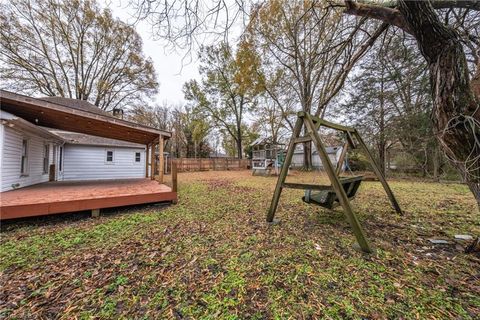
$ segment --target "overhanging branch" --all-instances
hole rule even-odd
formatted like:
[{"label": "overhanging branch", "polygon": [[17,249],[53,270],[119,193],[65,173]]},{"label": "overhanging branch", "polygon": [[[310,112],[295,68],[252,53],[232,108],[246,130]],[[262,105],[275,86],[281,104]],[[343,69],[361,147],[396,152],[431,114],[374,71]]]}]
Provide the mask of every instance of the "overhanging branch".
[{"label": "overhanging branch", "polygon": [[358,2],[350,0],[345,0],[345,4],[346,8],[344,12],[347,14],[377,19],[400,28],[409,33],[412,34],[412,32],[409,27],[400,11],[397,9],[384,6]]}]

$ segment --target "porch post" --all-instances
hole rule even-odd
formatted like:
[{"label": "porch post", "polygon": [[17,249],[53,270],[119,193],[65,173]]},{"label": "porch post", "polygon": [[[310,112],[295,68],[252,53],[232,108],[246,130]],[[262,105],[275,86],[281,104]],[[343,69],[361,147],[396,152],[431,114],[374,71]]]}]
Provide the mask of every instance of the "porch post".
[{"label": "porch post", "polygon": [[163,184],[164,176],[164,138],[161,134],[159,137],[159,182]]},{"label": "porch post", "polygon": [[172,185],[172,190],[173,192],[177,192],[177,166],[176,162],[172,161],[171,167]]},{"label": "porch post", "polygon": [[148,172],[149,168],[149,146],[150,148],[149,144],[146,144],[145,161],[145,178],[148,178],[149,174]]},{"label": "porch post", "polygon": [[151,152],[150,157],[151,161],[150,166],[150,176],[151,180],[154,180],[155,166],[155,142],[154,140],[151,144]]}]

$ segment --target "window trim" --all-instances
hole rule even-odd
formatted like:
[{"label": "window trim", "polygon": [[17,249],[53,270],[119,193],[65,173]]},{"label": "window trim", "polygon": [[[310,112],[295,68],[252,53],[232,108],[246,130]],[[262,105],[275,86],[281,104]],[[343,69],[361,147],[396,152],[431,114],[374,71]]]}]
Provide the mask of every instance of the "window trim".
[{"label": "window trim", "polygon": [[50,144],[46,143],[44,143],[43,146],[43,161],[42,165],[43,165],[42,171],[43,175],[49,174],[50,158]]},{"label": "window trim", "polygon": [[[142,156],[141,158],[142,153],[139,151],[135,151],[134,154],[134,163],[137,164],[141,164],[142,160]],[[137,153],[139,157],[138,158],[138,162],[137,159]]]},{"label": "window trim", "polygon": [[30,167],[29,164],[29,158],[30,140],[27,138],[22,138],[21,152],[20,173],[20,177],[25,177],[29,176]]},{"label": "window trim", "polygon": [[[115,162],[115,150],[113,149],[105,149],[105,156],[104,160],[105,164],[114,164]],[[112,154],[112,160],[110,161],[108,161],[108,153],[111,152]]]}]

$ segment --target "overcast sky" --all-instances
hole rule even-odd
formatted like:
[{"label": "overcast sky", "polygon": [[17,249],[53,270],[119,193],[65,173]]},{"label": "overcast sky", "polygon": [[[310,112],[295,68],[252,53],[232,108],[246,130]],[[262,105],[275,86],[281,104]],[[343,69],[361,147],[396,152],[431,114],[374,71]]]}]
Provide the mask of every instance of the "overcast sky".
[{"label": "overcast sky", "polygon": [[[193,78],[199,78],[198,67],[197,54],[194,52],[189,55],[191,58],[183,59],[188,52],[177,50],[175,53],[171,48],[167,50],[167,43],[163,40],[153,40],[150,26],[144,22],[140,22],[135,27],[136,31],[139,33],[143,40],[143,46],[144,54],[152,58],[160,85],[159,93],[155,99],[157,103],[161,103],[165,101],[171,104],[181,103],[184,102],[182,91],[183,84],[187,81]],[[126,22],[131,23],[134,21],[132,17],[132,10],[127,7],[128,0],[99,0],[100,4],[104,7],[110,8],[115,16]]]}]

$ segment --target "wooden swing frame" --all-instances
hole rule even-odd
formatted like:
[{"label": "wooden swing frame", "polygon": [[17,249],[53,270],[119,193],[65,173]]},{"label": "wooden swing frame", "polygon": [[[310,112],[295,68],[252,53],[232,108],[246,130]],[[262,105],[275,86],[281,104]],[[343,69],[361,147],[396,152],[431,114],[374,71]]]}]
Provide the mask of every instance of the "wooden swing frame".
[{"label": "wooden swing frame", "polygon": [[[331,183],[331,187],[336,194],[339,202],[343,209],[344,214],[352,228],[353,232],[362,251],[369,253],[373,252],[363,229],[357,217],[352,209],[349,199],[343,187],[339,176],[341,169],[341,164],[345,158],[347,147],[354,149],[359,148],[363,151],[385,191],[393,207],[397,213],[402,214],[402,211],[391,189],[382,173],[359,133],[355,128],[344,126],[330,122],[305,112],[298,112],[298,117],[294,127],[292,136],[289,143],[285,161],[280,172],[267,216],[267,222],[273,222],[282,190],[284,188],[303,189],[322,190],[326,186],[313,184],[287,183],[285,182],[289,167],[291,163],[294,151],[296,145],[312,141],[318,151],[321,161]],[[346,136],[347,140],[340,156],[339,163],[335,169],[329,158],[324,145],[318,132],[321,126],[344,132]],[[301,132],[304,125],[308,134],[301,137]]]}]

